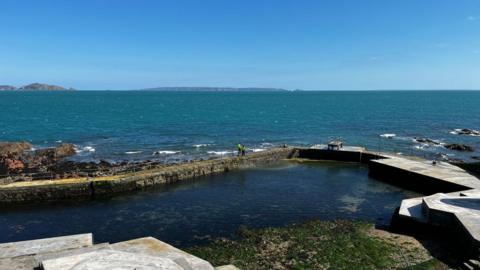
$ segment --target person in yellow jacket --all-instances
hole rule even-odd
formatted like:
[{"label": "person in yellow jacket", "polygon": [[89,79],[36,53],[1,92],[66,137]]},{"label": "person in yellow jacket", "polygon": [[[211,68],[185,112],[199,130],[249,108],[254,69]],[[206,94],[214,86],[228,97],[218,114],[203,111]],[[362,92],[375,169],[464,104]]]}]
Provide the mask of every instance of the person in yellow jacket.
[{"label": "person in yellow jacket", "polygon": [[246,147],[243,145],[239,143],[238,145],[237,143],[238,156],[245,156],[246,152]]}]

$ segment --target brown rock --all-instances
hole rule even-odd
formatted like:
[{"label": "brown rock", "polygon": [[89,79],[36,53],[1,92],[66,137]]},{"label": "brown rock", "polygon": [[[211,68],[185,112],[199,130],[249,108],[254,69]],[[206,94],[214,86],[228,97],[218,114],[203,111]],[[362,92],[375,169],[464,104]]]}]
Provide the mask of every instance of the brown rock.
[{"label": "brown rock", "polygon": [[0,156],[6,157],[9,156],[19,157],[20,156],[26,151],[31,149],[32,147],[31,143],[25,142],[0,142]]},{"label": "brown rock", "polygon": [[61,144],[61,145],[54,149],[56,158],[62,158],[74,155],[75,153],[76,155],[75,147],[73,144],[65,143]]},{"label": "brown rock", "polygon": [[7,172],[10,173],[18,173],[22,172],[25,167],[22,161],[14,159],[8,158],[7,157],[4,161],[4,165]]}]

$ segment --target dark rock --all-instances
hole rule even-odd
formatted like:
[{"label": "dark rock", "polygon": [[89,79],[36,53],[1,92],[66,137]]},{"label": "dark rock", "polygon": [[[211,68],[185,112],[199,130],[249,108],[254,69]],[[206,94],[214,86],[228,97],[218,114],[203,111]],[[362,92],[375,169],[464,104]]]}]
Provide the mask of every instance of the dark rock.
[{"label": "dark rock", "polygon": [[438,145],[442,144],[438,141],[426,138],[414,137],[414,139],[416,142],[428,144],[434,145]]},{"label": "dark rock", "polygon": [[451,150],[460,151],[473,152],[475,149],[471,146],[466,145],[462,144],[458,144],[454,143],[452,144],[445,144],[444,147]]},{"label": "dark rock", "polygon": [[480,160],[480,156],[471,156],[471,158],[476,160]]},{"label": "dark rock", "polygon": [[463,129],[457,129],[453,132],[456,134],[461,135],[465,135],[480,136],[480,131],[475,130],[471,129],[467,129],[465,128]]}]

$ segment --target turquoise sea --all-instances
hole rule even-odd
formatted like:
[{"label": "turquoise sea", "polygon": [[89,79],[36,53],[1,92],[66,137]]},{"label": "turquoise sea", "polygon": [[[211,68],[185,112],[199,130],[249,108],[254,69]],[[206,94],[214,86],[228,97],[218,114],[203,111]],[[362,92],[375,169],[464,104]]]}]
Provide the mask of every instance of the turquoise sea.
[{"label": "turquoise sea", "polygon": [[[422,92],[404,91],[312,92],[228,93],[196,92],[79,91],[75,92],[0,92],[0,140],[29,140],[38,148],[54,146],[62,142],[75,143],[79,152],[73,159],[90,160],[159,159],[170,162],[229,154],[238,141],[257,151],[285,143],[305,146],[326,142],[333,138],[342,138],[347,144],[365,146],[371,149],[432,156],[439,152],[466,159],[479,153],[480,137],[457,135],[453,131],[458,128],[480,129],[480,92],[458,91],[434,91]],[[233,237],[240,226],[255,227],[281,226],[312,219],[353,219],[374,222],[378,225],[388,225],[390,218],[403,199],[420,195],[370,178],[366,165],[329,162],[315,162],[299,163],[283,161],[275,165],[214,175],[109,198],[6,207],[0,208],[0,242],[5,242],[81,233],[94,232],[96,242],[115,242],[140,237],[151,236],[181,247],[204,243],[218,237]],[[414,136],[449,142],[470,144],[478,149],[473,153],[452,152],[440,146],[428,146],[413,141]],[[379,135],[395,133],[395,137],[389,139]]]},{"label": "turquoise sea", "polygon": [[[73,158],[85,160],[129,160],[153,158],[169,161],[174,161],[227,154],[240,142],[252,149],[260,149],[282,144],[307,145],[324,143],[333,138],[340,138],[350,145],[362,145],[374,150],[391,151],[417,155],[433,155],[439,152],[447,153],[453,157],[467,158],[479,154],[448,151],[442,147],[434,147],[413,142],[412,137],[424,137],[450,143],[465,143],[480,148],[480,137],[466,136],[451,134],[456,128],[480,129],[480,92],[472,91],[341,91],[285,92],[161,92],[136,91],[77,91],[73,92],[0,92],[0,141],[11,141],[26,140],[32,142],[36,148],[54,146],[62,142],[70,142],[77,145],[78,155]],[[397,134],[393,139],[382,138],[380,134]]]}]

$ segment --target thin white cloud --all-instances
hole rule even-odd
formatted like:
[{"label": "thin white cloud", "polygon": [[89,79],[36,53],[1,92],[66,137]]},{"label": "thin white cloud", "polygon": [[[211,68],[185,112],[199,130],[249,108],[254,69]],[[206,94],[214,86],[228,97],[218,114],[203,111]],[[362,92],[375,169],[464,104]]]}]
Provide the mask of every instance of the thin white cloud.
[{"label": "thin white cloud", "polygon": [[479,17],[475,16],[468,16],[466,19],[469,21],[475,21],[479,19]]}]

